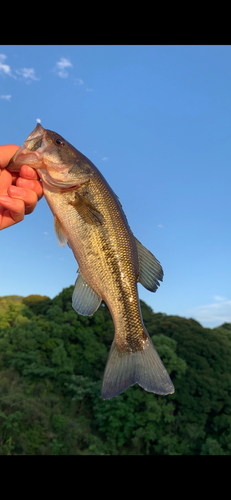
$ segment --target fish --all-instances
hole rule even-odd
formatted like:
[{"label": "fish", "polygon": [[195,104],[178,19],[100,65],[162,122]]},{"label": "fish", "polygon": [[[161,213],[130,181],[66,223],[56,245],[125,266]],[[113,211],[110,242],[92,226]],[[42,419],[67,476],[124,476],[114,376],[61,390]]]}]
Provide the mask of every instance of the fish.
[{"label": "fish", "polygon": [[156,257],[133,235],[119,199],[96,166],[70,143],[57,133],[44,128],[38,123],[36,127],[13,156],[7,166],[8,170],[18,172],[23,164],[29,165],[37,171],[41,179],[45,198],[54,216],[54,229],[59,243],[62,247],[67,243],[71,249],[78,264],[78,273],[72,297],[72,305],[77,314],[89,316],[93,315],[103,301],[107,304],[113,320],[115,331],[104,372],[101,394],[103,399],[110,399],[117,396],[136,383],[142,387],[145,391],[162,395],[172,394],[175,389],[167,371],[160,358],[143,321],[136,283],[140,282],[148,291],[155,292],[163,279],[163,269]]}]

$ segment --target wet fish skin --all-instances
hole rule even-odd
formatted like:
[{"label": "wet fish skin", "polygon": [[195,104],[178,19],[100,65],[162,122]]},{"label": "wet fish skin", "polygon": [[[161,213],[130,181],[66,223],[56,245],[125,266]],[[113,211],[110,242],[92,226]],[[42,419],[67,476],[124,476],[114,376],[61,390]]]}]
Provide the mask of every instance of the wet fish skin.
[{"label": "wet fish skin", "polygon": [[88,159],[58,134],[45,129],[39,123],[7,166],[10,171],[19,170],[22,164],[28,164],[37,170],[43,182],[44,195],[54,215],[54,226],[58,241],[63,246],[67,241],[74,254],[79,266],[79,273],[73,294],[72,305],[79,314],[92,315],[98,308],[102,299],[107,304],[112,316],[115,328],[115,335],[110,351],[104,374],[102,389],[102,398],[107,399],[116,396],[133,384],[137,383],[147,391],[165,395],[174,392],[174,387],[143,323],[137,289],[137,281],[151,291],[155,291],[163,277],[162,267],[159,262],[133,235],[118,198],[100,172]]}]

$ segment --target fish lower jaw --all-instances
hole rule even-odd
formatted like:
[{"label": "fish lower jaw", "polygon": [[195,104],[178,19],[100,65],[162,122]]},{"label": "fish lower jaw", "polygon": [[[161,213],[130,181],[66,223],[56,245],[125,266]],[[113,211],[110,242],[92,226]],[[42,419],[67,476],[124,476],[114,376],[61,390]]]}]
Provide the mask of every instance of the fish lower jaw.
[{"label": "fish lower jaw", "polygon": [[13,157],[13,161],[15,164],[22,165],[24,164],[33,166],[33,168],[37,170],[37,168],[39,168],[41,161],[40,159],[39,161],[39,156],[36,151],[30,152],[29,150],[25,150],[20,151],[18,155],[16,154],[15,160]]},{"label": "fish lower jaw", "polygon": [[54,190],[54,189],[59,191],[57,192],[63,192],[70,191],[75,189],[75,190],[80,186],[77,184],[73,184],[72,180],[71,183],[65,183],[62,181],[58,179],[58,180],[54,178],[54,179],[49,175],[45,169],[38,168],[37,170],[39,175],[42,179],[43,181],[43,185]]}]

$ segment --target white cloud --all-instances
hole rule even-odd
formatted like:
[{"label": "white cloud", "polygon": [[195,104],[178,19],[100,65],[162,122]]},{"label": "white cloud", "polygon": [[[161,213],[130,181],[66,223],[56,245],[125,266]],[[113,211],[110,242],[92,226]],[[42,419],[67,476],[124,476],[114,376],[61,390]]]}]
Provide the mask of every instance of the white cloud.
[{"label": "white cloud", "polygon": [[2,95],[1,94],[0,99],[4,99],[10,101],[12,96],[10,95]]},{"label": "white cloud", "polygon": [[108,159],[108,157],[104,157],[100,160],[107,161]]},{"label": "white cloud", "polygon": [[[33,68],[23,68],[21,69],[15,70],[15,73],[21,77],[27,82],[25,83],[31,83],[32,80],[35,81],[40,79],[35,75],[35,69]],[[16,80],[18,79],[12,72],[10,66],[4,62],[7,58],[8,57],[4,54],[0,54],[0,75],[7,75],[12,77]]]},{"label": "white cloud", "polygon": [[162,224],[158,224],[159,229],[160,228],[163,228],[163,225]]},{"label": "white cloud", "polygon": [[4,62],[7,58],[8,57],[4,54],[0,54],[0,74],[4,74],[13,77],[10,66],[4,63]]},{"label": "white cloud", "polygon": [[66,70],[66,68],[72,68],[73,66],[69,59],[63,58],[61,58],[60,61],[56,62],[55,70],[57,71],[58,75],[62,78],[67,78],[69,73]]},{"label": "white cloud", "polygon": [[91,88],[86,88],[86,91],[89,92],[93,92],[95,90]]},{"label": "white cloud", "polygon": [[84,83],[84,81],[80,78],[75,78],[75,82],[79,85],[83,85]]},{"label": "white cloud", "polygon": [[41,123],[41,119],[39,118],[37,118],[36,121],[37,123]]},{"label": "white cloud", "polygon": [[224,322],[231,323],[231,300],[217,295],[213,297],[213,301],[212,303],[197,307],[188,311],[189,314],[201,323],[207,323],[211,325],[213,324],[217,326],[223,324]]},{"label": "white cloud", "polygon": [[220,301],[218,302],[222,301],[226,301],[226,298],[222,296],[216,295],[212,297],[214,298],[213,299],[216,301]]},{"label": "white cloud", "polygon": [[16,70],[16,73],[20,76],[25,79],[26,83],[31,83],[32,80],[36,81],[40,79],[36,77],[34,68],[23,68],[19,70]]}]

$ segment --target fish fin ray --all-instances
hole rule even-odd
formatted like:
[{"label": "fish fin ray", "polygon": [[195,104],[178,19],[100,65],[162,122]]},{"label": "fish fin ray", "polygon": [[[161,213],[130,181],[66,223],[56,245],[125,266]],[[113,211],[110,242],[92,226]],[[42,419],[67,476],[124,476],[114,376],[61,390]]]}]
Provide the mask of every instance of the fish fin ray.
[{"label": "fish fin ray", "polygon": [[121,353],[118,349],[114,340],[111,347],[105,369],[101,393],[103,399],[109,399],[119,395],[129,387],[137,383],[144,389],[147,391],[162,395],[165,395],[173,393],[175,389],[169,376],[145,328],[146,335],[148,335],[148,339],[145,343],[146,345],[144,349],[133,352],[129,352]]},{"label": "fish fin ray", "polygon": [[136,245],[138,254],[139,264],[139,281],[144,287],[150,291],[155,292],[160,284],[158,280],[163,281],[163,270],[161,265],[154,255],[135,238]]},{"label": "fish fin ray", "polygon": [[61,246],[65,246],[66,242],[67,242],[67,238],[64,232],[60,223],[60,222],[56,216],[54,216],[54,227],[55,233],[57,237],[58,242]]},{"label": "fish fin ray", "polygon": [[84,277],[81,272],[80,272],[77,278],[75,285],[74,291],[72,297],[72,306],[77,313],[85,316],[89,316],[93,315],[100,305],[101,301],[101,297],[95,292]]},{"label": "fish fin ray", "polygon": [[93,225],[101,225],[103,222],[104,217],[103,216],[93,204],[85,197],[76,192],[75,195],[75,200],[69,203],[76,209],[80,216],[84,221],[86,223]]}]

